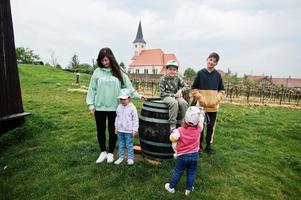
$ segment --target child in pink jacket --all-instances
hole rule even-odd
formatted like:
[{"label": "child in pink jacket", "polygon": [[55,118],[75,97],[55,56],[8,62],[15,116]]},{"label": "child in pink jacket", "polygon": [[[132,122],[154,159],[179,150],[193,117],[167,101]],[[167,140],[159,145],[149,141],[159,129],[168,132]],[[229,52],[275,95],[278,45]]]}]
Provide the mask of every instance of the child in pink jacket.
[{"label": "child in pink jacket", "polygon": [[179,128],[174,130],[170,136],[170,139],[173,143],[173,147],[175,147],[176,152],[175,156],[177,159],[175,168],[170,182],[165,184],[165,188],[168,192],[173,193],[175,192],[175,188],[183,173],[186,169],[187,175],[185,195],[188,195],[192,191],[196,173],[198,160],[199,156],[200,142],[201,126],[198,124],[202,124],[204,120],[204,112],[201,108],[194,106],[188,108],[185,114],[183,126]]}]

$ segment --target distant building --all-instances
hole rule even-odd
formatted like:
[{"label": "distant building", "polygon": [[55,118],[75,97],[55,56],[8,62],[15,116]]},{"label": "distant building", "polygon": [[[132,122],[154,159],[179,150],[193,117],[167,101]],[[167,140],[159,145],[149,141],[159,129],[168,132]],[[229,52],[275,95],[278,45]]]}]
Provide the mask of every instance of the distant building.
[{"label": "distant building", "polygon": [[146,43],[143,37],[141,22],[139,22],[138,30],[136,35],[136,39],[133,41],[134,51],[134,55],[131,60],[132,61],[130,65],[129,66],[128,72],[130,73],[137,74],[164,74],[166,70],[165,68],[165,64],[166,64],[168,60],[176,60],[178,61],[175,55],[176,54],[166,54],[160,49],[146,49]]},{"label": "distant building", "polygon": [[290,77],[286,78],[274,78],[271,76],[258,76],[248,75],[247,78],[248,79],[252,81],[254,81],[260,84],[273,84],[278,86],[282,86],[292,88],[297,88],[301,89],[301,79],[293,78]]}]

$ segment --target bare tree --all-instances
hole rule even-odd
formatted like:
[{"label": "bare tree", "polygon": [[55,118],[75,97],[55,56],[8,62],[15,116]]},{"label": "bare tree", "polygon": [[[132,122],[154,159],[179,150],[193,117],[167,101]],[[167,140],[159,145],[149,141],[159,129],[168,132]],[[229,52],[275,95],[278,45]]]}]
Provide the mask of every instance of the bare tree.
[{"label": "bare tree", "polygon": [[56,56],[54,51],[52,50],[50,55],[51,61],[51,63],[53,67],[54,70],[58,64],[58,57]]},{"label": "bare tree", "polygon": [[94,57],[92,60],[92,66],[94,70],[97,68],[97,64],[95,62]]}]

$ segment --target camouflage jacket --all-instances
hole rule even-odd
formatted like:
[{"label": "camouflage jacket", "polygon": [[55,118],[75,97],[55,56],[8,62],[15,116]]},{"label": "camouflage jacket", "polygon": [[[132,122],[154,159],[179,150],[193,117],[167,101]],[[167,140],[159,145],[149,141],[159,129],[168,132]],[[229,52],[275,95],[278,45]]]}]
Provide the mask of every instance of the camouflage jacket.
[{"label": "camouflage jacket", "polygon": [[189,90],[190,90],[190,88],[187,83],[184,82],[183,77],[182,79],[179,75],[173,76],[175,77],[170,77],[166,75],[165,75],[160,78],[159,86],[160,96],[161,98],[168,97],[174,97],[178,90],[182,89],[182,92]]}]

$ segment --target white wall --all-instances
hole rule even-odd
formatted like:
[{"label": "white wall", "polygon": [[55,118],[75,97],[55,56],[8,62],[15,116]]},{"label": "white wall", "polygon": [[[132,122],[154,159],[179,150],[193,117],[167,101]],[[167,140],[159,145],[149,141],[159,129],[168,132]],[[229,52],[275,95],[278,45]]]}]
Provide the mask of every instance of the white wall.
[{"label": "white wall", "polygon": [[153,69],[157,69],[157,74],[159,74],[162,68],[162,66],[137,66],[133,67],[129,67],[130,74],[131,73],[136,73],[136,69],[139,69],[139,74],[144,74],[144,70],[147,69],[148,69],[148,74],[153,74]]}]

